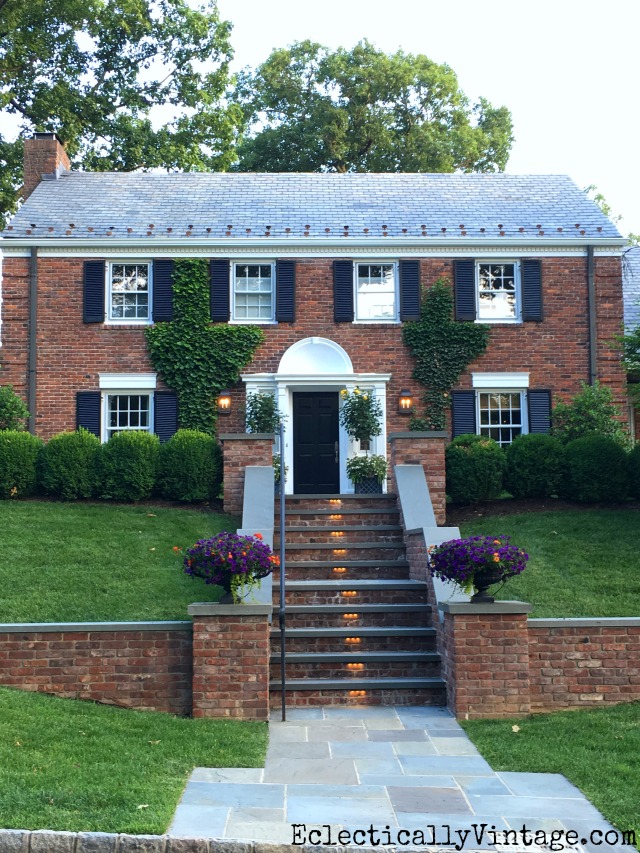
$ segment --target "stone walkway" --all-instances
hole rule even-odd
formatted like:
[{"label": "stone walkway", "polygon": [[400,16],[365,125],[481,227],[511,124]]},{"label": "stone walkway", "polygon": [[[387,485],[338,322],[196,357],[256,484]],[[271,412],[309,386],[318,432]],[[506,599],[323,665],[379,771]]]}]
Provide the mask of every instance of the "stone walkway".
[{"label": "stone walkway", "polygon": [[[191,776],[168,832],[172,836],[262,841],[278,843],[346,843],[336,837],[340,829],[368,831],[352,840],[359,846],[374,847],[371,826],[382,843],[395,844],[398,830],[409,831],[397,839],[406,846],[425,847],[454,844],[465,850],[522,850],[522,836],[505,848],[487,830],[522,830],[523,824],[531,831],[575,830],[579,836],[578,845],[593,853],[613,848],[590,843],[589,835],[594,829],[605,833],[612,829],[595,807],[563,775],[505,772],[496,773],[479,754],[455,719],[445,709],[429,707],[329,707],[288,710],[286,723],[281,723],[279,711],[270,724],[270,742],[264,769],[196,769]],[[473,825],[487,824],[484,837],[476,837]]]}]

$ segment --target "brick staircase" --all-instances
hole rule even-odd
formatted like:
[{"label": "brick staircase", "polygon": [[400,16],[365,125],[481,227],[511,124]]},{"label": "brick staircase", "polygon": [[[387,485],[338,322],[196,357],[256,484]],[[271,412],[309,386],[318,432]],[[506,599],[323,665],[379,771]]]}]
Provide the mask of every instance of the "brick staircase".
[{"label": "brick staircase", "polygon": [[[425,584],[410,579],[395,495],[291,495],[286,500],[286,668],[288,705],[370,704],[408,705],[445,704],[445,687],[441,675]],[[274,621],[271,640],[271,704],[276,707],[281,703],[280,638],[277,616],[279,604],[279,572],[274,573]],[[278,549],[279,508],[276,501],[276,549]]]}]

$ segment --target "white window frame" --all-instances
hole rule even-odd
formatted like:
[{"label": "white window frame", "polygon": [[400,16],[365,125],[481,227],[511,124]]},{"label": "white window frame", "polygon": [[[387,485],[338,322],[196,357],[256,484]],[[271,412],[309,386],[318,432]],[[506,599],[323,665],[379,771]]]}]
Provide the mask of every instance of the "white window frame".
[{"label": "white window frame", "polygon": [[[399,288],[399,266],[397,261],[361,259],[354,261],[353,268],[354,315],[354,322],[365,324],[397,324],[399,321],[399,303],[400,299]],[[393,317],[387,317],[371,318],[359,316],[358,285],[358,267],[361,265],[391,266],[393,268],[394,284],[394,313]]]},{"label": "white window frame", "polygon": [[[236,324],[261,325],[268,325],[276,323],[275,313],[276,307],[276,290],[277,286],[276,275],[276,265],[274,260],[247,259],[241,261],[233,259],[230,265],[230,322]],[[259,266],[269,266],[271,269],[271,279],[272,283],[271,294],[271,313],[270,318],[238,318],[236,315],[236,266],[252,266],[254,265]]]},{"label": "white window frame", "polygon": [[[115,325],[151,325],[153,321],[153,262],[149,259],[115,259],[106,261],[105,282],[105,323]],[[112,316],[112,310],[113,304],[112,300],[113,292],[112,287],[113,267],[119,265],[139,266],[146,265],[148,269],[148,316],[145,318],[121,318]]]},{"label": "white window frame", "polygon": [[[475,296],[475,310],[476,322],[490,324],[517,324],[522,323],[521,262],[516,259],[508,259],[492,258],[488,259],[475,260],[475,275],[474,280]],[[513,265],[514,269],[515,297],[515,316],[509,317],[480,317],[480,268],[483,266],[498,266],[507,264]]]},{"label": "white window frame", "polygon": [[[149,397],[149,426],[144,431],[154,433],[154,394],[157,384],[157,378],[155,373],[138,374],[99,374],[99,386],[101,393],[101,440],[104,444],[108,440],[109,404],[109,397],[121,395],[129,396],[133,395]],[[134,428],[138,431],[143,431],[141,428]]]},{"label": "white window frame", "polygon": [[109,389],[102,391],[102,403],[101,407],[102,411],[101,424],[101,440],[104,444],[109,438],[109,416],[110,412],[109,399],[115,396],[134,396],[147,397],[149,401],[149,406],[148,427],[130,427],[116,430],[116,432],[132,431],[141,432],[147,432],[153,434],[154,430],[154,391],[144,388],[137,389],[125,388],[123,389]]},{"label": "white window frame", "polygon": [[[478,435],[484,435],[488,437],[493,437],[487,432],[483,432],[483,426],[481,423],[481,413],[480,398],[482,394],[494,394],[499,395],[512,394],[516,394],[520,396],[521,427],[519,435],[523,435],[528,434],[528,428],[527,389],[520,387],[515,387],[505,388],[501,387],[495,388],[487,388],[481,387],[475,389],[476,421],[476,431]],[[511,429],[512,427],[508,425],[489,425],[484,426],[484,430],[498,429],[502,428]],[[510,442],[505,442],[495,439],[501,447],[508,447],[513,441],[513,436]]]}]

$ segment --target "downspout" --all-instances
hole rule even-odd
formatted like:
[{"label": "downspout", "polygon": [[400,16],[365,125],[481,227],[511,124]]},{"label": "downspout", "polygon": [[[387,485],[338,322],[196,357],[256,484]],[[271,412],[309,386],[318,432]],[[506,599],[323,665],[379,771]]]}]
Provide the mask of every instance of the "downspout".
[{"label": "downspout", "polygon": [[28,428],[30,433],[35,434],[36,423],[37,363],[37,307],[38,285],[38,248],[32,246],[30,256],[29,297],[29,322],[28,355],[28,405],[29,411]]},{"label": "downspout", "polygon": [[593,386],[597,379],[597,341],[596,308],[595,273],[594,256],[594,247],[590,244],[587,248],[587,267],[588,289],[589,348],[589,384]]}]

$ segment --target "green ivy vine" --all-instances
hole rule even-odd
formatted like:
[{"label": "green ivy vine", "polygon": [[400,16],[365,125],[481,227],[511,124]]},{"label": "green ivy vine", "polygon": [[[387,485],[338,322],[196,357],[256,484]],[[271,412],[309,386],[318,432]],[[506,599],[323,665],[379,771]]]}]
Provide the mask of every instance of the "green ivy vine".
[{"label": "green ivy vine", "polygon": [[249,363],[264,337],[262,330],[255,326],[247,325],[210,324],[208,265],[206,260],[180,260],[175,262],[173,278],[174,320],[152,325],[145,330],[148,348],[153,366],[172,390],[177,394],[179,406],[179,426],[215,435],[217,418],[216,401],[219,392],[235,384],[243,367]]},{"label": "green ivy vine", "polygon": [[424,417],[412,418],[411,429],[444,430],[446,426],[446,414],[450,404],[450,392],[467,366],[485,351],[489,340],[489,329],[486,325],[453,320],[454,303],[452,289],[447,278],[440,278],[424,293],[420,320],[406,324],[403,329],[403,339],[417,361],[413,376],[426,388],[422,398],[425,408]]}]

